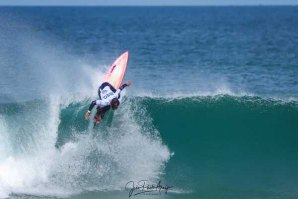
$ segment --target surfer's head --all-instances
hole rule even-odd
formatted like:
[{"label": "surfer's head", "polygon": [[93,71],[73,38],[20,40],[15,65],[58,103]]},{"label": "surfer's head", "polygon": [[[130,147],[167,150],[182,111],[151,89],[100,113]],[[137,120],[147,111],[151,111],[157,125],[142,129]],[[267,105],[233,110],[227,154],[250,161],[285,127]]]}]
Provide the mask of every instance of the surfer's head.
[{"label": "surfer's head", "polygon": [[118,107],[120,103],[118,99],[119,98],[113,98],[111,102],[111,106],[113,110],[116,110]]}]

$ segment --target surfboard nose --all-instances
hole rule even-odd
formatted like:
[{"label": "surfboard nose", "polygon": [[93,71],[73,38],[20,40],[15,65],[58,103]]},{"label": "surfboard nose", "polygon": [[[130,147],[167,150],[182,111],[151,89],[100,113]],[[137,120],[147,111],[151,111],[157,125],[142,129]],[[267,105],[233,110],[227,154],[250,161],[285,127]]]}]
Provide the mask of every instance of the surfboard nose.
[{"label": "surfboard nose", "polygon": [[113,87],[117,89],[120,87],[123,80],[128,62],[129,53],[130,52],[126,51],[117,58],[114,62],[108,69],[104,77],[104,82],[109,82]]}]

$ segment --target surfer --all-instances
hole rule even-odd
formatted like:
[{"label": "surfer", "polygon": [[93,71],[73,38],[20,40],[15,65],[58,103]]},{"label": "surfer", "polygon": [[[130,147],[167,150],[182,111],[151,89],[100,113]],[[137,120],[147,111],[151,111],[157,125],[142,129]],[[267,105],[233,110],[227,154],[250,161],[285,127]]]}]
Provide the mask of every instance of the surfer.
[{"label": "surfer", "polygon": [[98,90],[99,100],[96,100],[92,101],[90,105],[88,110],[85,115],[85,119],[88,120],[90,116],[91,111],[96,104],[97,107],[97,111],[95,115],[93,120],[94,124],[99,124],[103,118],[105,113],[111,108],[113,109],[111,110],[116,110],[120,104],[119,100],[121,91],[126,87],[131,85],[131,81],[127,81],[127,82],[123,84],[120,88],[116,90],[110,83],[106,82],[102,83]]}]

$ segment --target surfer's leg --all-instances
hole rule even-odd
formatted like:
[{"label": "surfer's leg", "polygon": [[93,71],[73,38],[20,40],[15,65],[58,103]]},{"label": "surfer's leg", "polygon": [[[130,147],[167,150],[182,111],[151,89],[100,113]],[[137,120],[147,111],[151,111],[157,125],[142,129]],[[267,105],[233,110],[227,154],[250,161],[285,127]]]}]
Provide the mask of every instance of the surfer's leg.
[{"label": "surfer's leg", "polygon": [[110,108],[110,106],[105,106],[107,107],[97,107],[97,111],[94,117],[94,123],[98,124],[99,123],[100,123],[102,119],[103,119],[105,114]]},{"label": "surfer's leg", "polygon": [[98,95],[101,100],[101,90],[105,89],[103,88],[110,85],[109,84],[108,82],[103,82],[105,83],[102,83],[98,89]]},{"label": "surfer's leg", "polygon": [[94,117],[93,123],[94,121],[95,124],[99,124],[100,123],[102,119],[101,115],[101,111],[99,107],[97,107],[97,111]]},{"label": "surfer's leg", "polygon": [[107,82],[103,82],[99,88],[102,90],[103,88],[104,90],[104,87],[111,85]]},{"label": "surfer's leg", "polygon": [[102,120],[101,115],[97,114],[94,116],[93,122],[96,124],[99,124],[101,121]]},{"label": "surfer's leg", "polygon": [[109,87],[111,91],[113,91],[115,94],[116,90],[110,83],[106,82],[105,82],[103,83],[102,83],[100,87],[98,89],[98,95],[100,99],[102,99],[101,95],[101,91],[105,89],[105,87]]},{"label": "surfer's leg", "polygon": [[102,100],[101,96],[101,92],[99,88],[98,91],[98,95],[100,100]]},{"label": "surfer's leg", "polygon": [[98,88],[102,90],[107,86],[114,92],[116,92],[116,90],[110,83],[106,82],[102,83],[100,87]]}]

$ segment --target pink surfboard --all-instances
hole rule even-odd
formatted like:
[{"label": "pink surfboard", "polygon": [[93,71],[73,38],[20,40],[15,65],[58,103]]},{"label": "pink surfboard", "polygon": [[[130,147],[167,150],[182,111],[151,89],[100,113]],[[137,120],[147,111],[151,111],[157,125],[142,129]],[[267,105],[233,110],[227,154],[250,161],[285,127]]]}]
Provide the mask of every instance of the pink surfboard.
[{"label": "pink surfboard", "polygon": [[127,50],[126,52],[119,56],[114,62],[108,69],[104,77],[104,82],[108,82],[112,85],[117,89],[120,87],[123,80],[128,62],[129,54]]}]

